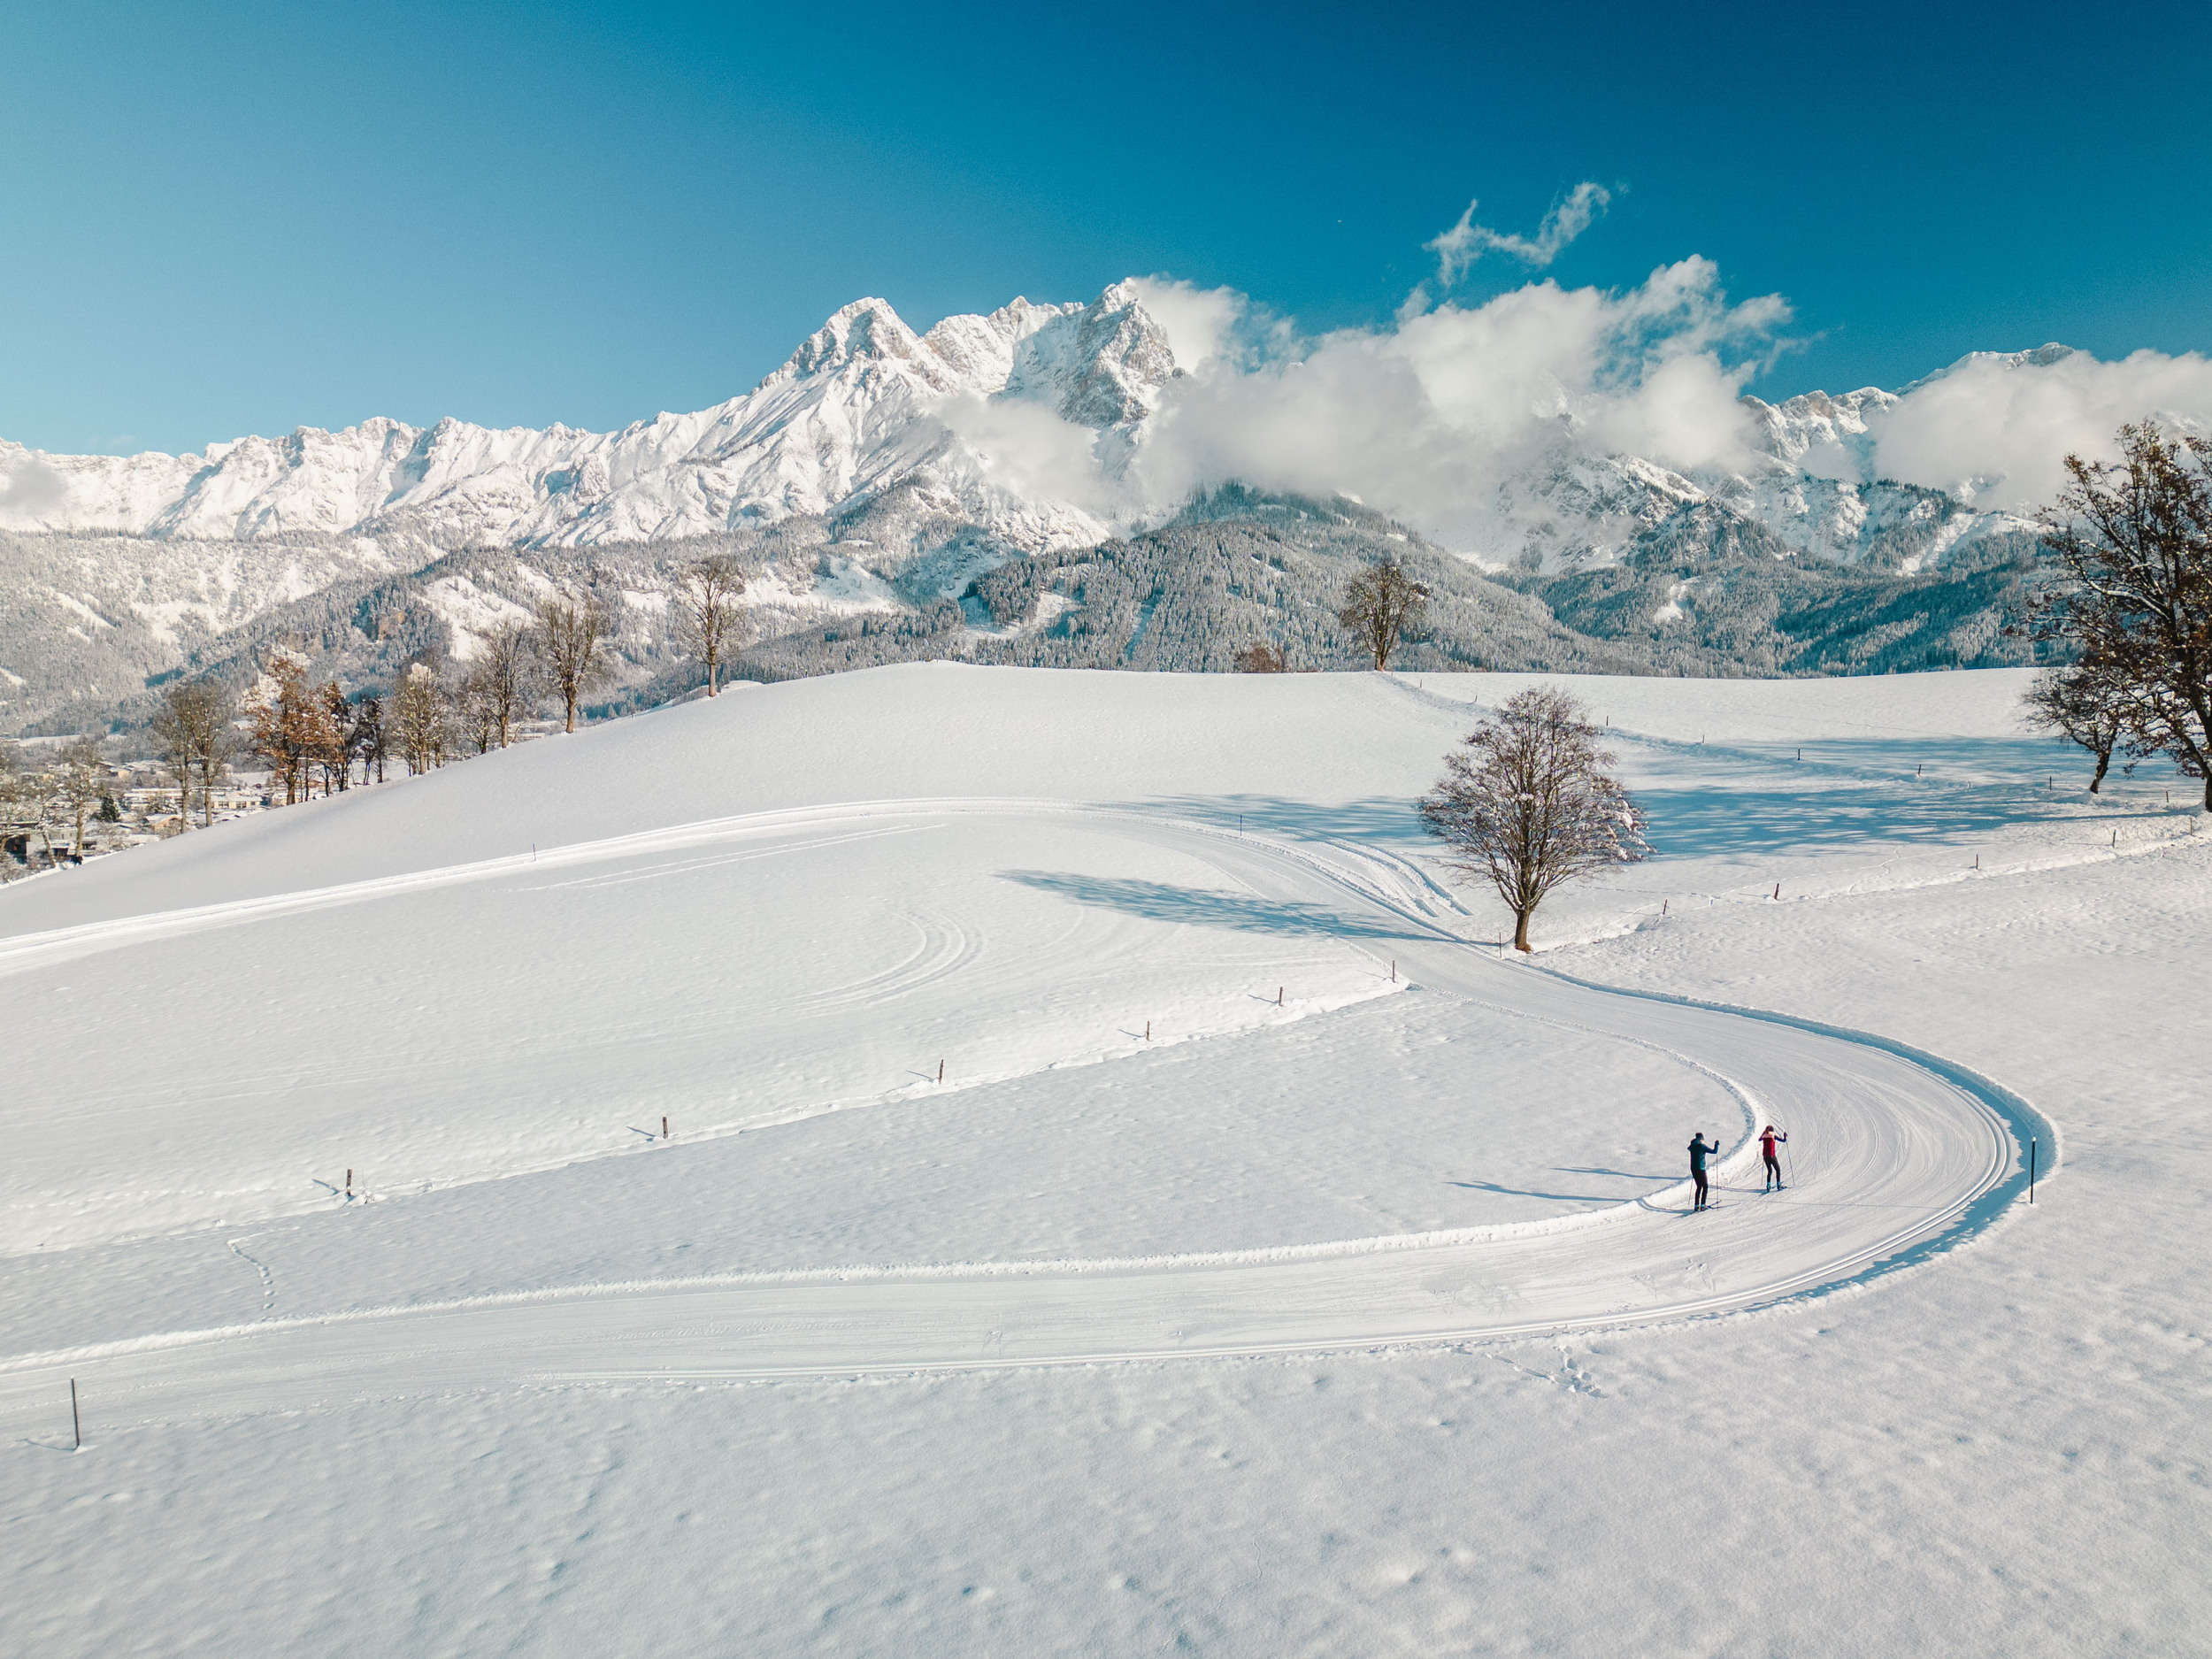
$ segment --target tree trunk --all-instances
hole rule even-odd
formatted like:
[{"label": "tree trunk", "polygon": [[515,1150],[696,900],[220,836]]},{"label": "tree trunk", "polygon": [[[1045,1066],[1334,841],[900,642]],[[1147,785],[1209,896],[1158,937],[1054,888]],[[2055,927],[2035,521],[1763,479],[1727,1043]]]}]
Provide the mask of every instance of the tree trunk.
[{"label": "tree trunk", "polygon": [[2208,771],[2205,793],[2204,810],[2208,813],[2212,813],[2212,771]]},{"label": "tree trunk", "polygon": [[718,659],[710,655],[708,659],[709,679],[708,691],[710,698],[716,696],[718,692]]},{"label": "tree trunk", "polygon": [[577,693],[573,687],[565,687],[565,732],[573,733],[577,700]]},{"label": "tree trunk", "polygon": [[1515,949],[1523,952],[1533,952],[1527,935],[1531,911],[1519,910],[1517,913],[1517,926],[1514,943]]},{"label": "tree trunk", "polygon": [[2108,772],[2110,757],[2110,750],[2097,753],[2096,759],[2097,764],[2088,790],[2093,794],[2100,792],[2101,783]]}]

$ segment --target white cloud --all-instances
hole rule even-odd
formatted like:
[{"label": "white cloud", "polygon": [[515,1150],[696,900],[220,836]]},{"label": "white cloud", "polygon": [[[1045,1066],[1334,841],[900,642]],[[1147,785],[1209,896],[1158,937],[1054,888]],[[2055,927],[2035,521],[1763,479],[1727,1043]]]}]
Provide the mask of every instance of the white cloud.
[{"label": "white cloud", "polygon": [[2107,460],[2116,455],[2116,432],[2122,424],[2150,418],[2170,428],[2194,432],[2212,431],[2212,363],[2195,352],[2177,357],[2141,349],[2113,363],[2077,351],[2039,362],[2048,354],[1977,354],[1911,388],[1891,408],[1869,419],[1872,474],[1949,490],[1985,509],[2028,511],[2053,499],[2064,482],[2062,459],[2069,452]]},{"label": "white cloud", "polygon": [[[1660,268],[1624,292],[1532,281],[1478,304],[1431,304],[1419,294],[1387,324],[1307,337],[1233,293],[1153,277],[1138,285],[1186,372],[1168,383],[1133,454],[1039,405],[975,399],[949,405],[942,417],[1007,488],[1075,505],[1102,522],[1126,525],[1170,512],[1197,490],[1229,480],[1311,496],[1353,495],[1461,551],[1508,557],[1523,543],[1532,499],[1502,503],[1500,485],[1595,457],[1635,456],[1683,473],[1742,472],[1763,465],[1740,388],[1784,347],[1790,307],[1778,295],[1732,302],[1712,262],[1695,257]],[[1801,460],[1807,471],[1838,480],[1889,478],[1951,490],[1983,508],[2030,511],[2058,490],[2068,451],[2108,457],[2120,424],[2150,416],[2174,428],[2212,432],[2212,362],[2144,351],[2111,364],[2063,352],[1968,358],[1867,415],[1867,432],[1819,443]]]},{"label": "white cloud", "polygon": [[1423,246],[1439,256],[1438,280],[1447,288],[1455,285],[1486,251],[1496,250],[1511,256],[1539,270],[1548,265],[1568,244],[1577,238],[1609,204],[1612,193],[1598,183],[1585,180],[1545,216],[1533,239],[1496,231],[1472,221],[1479,202],[1471,201],[1455,225]]},{"label": "white cloud", "polygon": [[1064,419],[1045,404],[1019,398],[991,398],[964,396],[948,400],[937,409],[938,418],[980,461],[987,476],[996,484],[1026,499],[1060,502],[1092,513],[1110,517],[1125,497],[1104,475],[1096,453],[1097,433]]},{"label": "white cloud", "polygon": [[66,481],[50,467],[27,455],[5,471],[0,471],[0,517],[25,523],[36,522],[43,513],[64,503],[67,494]]},{"label": "white cloud", "polygon": [[1481,549],[1495,540],[1495,487],[1509,475],[1562,451],[1631,452],[1676,468],[1743,465],[1750,430],[1739,389],[1789,313],[1777,297],[1730,305],[1709,262],[1695,259],[1663,268],[1626,295],[1533,283],[1470,309],[1451,304],[1401,317],[1391,329],[1337,332],[1256,367],[1222,361],[1171,386],[1134,472],[1154,502],[1171,502],[1222,479],[1314,495],[1354,494],[1463,549]]},{"label": "white cloud", "polygon": [[1249,310],[1245,296],[1230,288],[1202,289],[1180,280],[1155,276],[1130,280],[1145,310],[1164,328],[1178,366],[1188,373],[1222,352],[1236,323]]}]

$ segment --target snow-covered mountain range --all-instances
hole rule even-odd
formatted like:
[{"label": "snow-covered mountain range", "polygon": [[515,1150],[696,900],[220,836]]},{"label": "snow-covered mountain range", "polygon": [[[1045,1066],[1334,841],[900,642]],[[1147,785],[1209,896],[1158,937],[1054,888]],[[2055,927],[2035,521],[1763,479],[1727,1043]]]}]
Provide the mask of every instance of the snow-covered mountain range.
[{"label": "snow-covered mountain range", "polygon": [[[483,626],[526,617],[549,583],[585,581],[624,611],[625,695],[673,695],[685,662],[662,613],[667,565],[710,545],[746,560],[764,673],[940,654],[1068,665],[1221,666],[1248,635],[1298,644],[1309,663],[1334,661],[1330,595],[1349,570],[1394,547],[1417,548],[1459,618],[1436,663],[1687,672],[1836,672],[1985,661],[2008,623],[2004,580],[1977,573],[2028,556],[2031,528],[1964,480],[1950,490],[1885,478],[1883,444],[1912,388],[1764,402],[1719,389],[1696,418],[1732,427],[1719,460],[1675,465],[1607,446],[1603,399],[1535,381],[1488,405],[1508,420],[1455,422],[1488,368],[1417,392],[1403,435],[1404,403],[1311,401],[1343,371],[1340,335],[1307,356],[1189,326],[1188,291],[1131,279],[1084,304],[1012,303],[916,333],[879,298],[842,307],[755,389],[713,408],[601,433],[370,420],[342,431],[241,438],[196,455],[58,456],[0,443],[0,733],[136,722],[175,674],[237,676],[284,641],[349,683],[378,684],[413,657],[465,661]],[[2062,366],[2071,354],[2050,347],[2008,357],[1978,353],[1923,383]],[[1226,407],[1242,425],[1227,449],[1264,471],[1278,452],[1304,457],[1259,480],[1202,458]],[[1910,587],[1935,577],[1956,590],[1931,597],[1865,592],[1837,604],[1838,582]],[[1379,452],[1386,482],[1330,474],[1339,451]],[[1236,548],[1191,527],[1257,514],[1267,523]],[[1875,641],[1854,645],[1848,618],[1895,598]],[[1421,382],[1423,365],[1397,363],[1392,388]],[[1277,582],[1241,592],[1248,566]]]},{"label": "snow-covered mountain range", "polygon": [[450,419],[422,430],[381,418],[336,433],[303,428],[284,438],[246,437],[195,455],[50,456],[0,442],[0,529],[249,541],[286,532],[351,533],[400,522],[444,545],[587,544],[692,537],[798,516],[843,513],[903,483],[924,492],[934,504],[1028,547],[1100,537],[1107,526],[1069,503],[1028,497],[1004,483],[985,453],[954,434],[962,405],[1021,404],[1094,433],[1102,450],[1131,444],[1176,366],[1163,333],[1124,282],[1087,305],[1036,305],[1021,299],[987,316],[951,316],[918,336],[880,299],[844,306],[753,391],[703,411],[663,415],[611,434],[565,428],[493,430]]},{"label": "snow-covered mountain range", "polygon": [[[1027,553],[1082,545],[1171,515],[1183,503],[1148,497],[1139,461],[1156,438],[1155,414],[1185,369],[1135,281],[1122,281],[1087,304],[1033,304],[1021,298],[989,315],[956,315],[918,334],[881,299],[844,306],[753,391],[696,413],[661,415],[616,432],[485,428],[450,418],[425,429],[380,418],[336,433],[304,428],[281,438],[243,437],[193,455],[56,456],[0,441],[0,530],[215,541],[403,532],[438,546],[585,546],[720,534],[807,515],[839,519],[900,501],[895,535],[914,556],[965,529]],[[1761,524],[1790,548],[1826,559],[1915,569],[2004,519],[1939,491],[1873,478],[1867,423],[1897,398],[1871,388],[1833,398],[1817,392],[1772,405],[1746,397],[1740,465],[1688,472],[1594,448],[1567,423],[1533,461],[1500,481],[1484,531],[1443,541],[1486,565],[1552,571],[1611,560],[1634,536],[1686,506],[1711,500]],[[2017,358],[2048,362],[2062,347]]]}]

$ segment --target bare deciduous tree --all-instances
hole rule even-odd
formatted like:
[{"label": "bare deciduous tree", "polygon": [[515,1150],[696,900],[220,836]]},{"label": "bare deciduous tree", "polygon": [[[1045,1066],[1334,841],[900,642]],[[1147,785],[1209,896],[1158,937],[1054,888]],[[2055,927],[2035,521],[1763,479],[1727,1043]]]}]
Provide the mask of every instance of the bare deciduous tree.
[{"label": "bare deciduous tree", "polygon": [[746,580],[733,557],[717,555],[687,565],[676,574],[672,596],[675,634],[706,667],[708,695],[718,695],[720,668],[724,659],[750,636],[750,623],[739,602],[746,588]]},{"label": "bare deciduous tree", "polygon": [[2120,428],[2121,461],[2103,465],[2070,454],[2063,464],[2072,482],[2040,517],[2045,545],[2056,557],[2064,577],[2038,597],[2032,626],[2037,639],[2070,645],[2080,662],[2094,664],[2117,691],[2124,746],[2136,755],[2167,753],[2185,773],[2205,779],[2205,809],[2212,811],[2212,441],[2193,436],[2170,442],[2148,421]]},{"label": "bare deciduous tree", "polygon": [[227,775],[228,763],[238,749],[238,739],[234,726],[236,711],[230,691],[219,682],[203,682],[189,710],[196,757],[199,774],[204,828],[212,825],[212,786]]},{"label": "bare deciduous tree", "polygon": [[539,607],[535,644],[554,684],[565,701],[565,731],[573,733],[579,699],[582,692],[607,674],[604,643],[611,630],[612,618],[595,598],[564,594],[544,600]]},{"label": "bare deciduous tree", "polygon": [[318,696],[306,681],[304,664],[288,652],[280,652],[267,664],[264,682],[257,687],[248,702],[247,712],[252,722],[251,749],[269,763],[273,780],[282,779],[287,805],[301,799],[321,731],[323,714]]},{"label": "bare deciduous tree", "polygon": [[84,855],[86,821],[97,806],[104,791],[106,765],[98,741],[82,736],[58,751],[50,772],[52,793],[59,810],[72,826],[72,856],[81,863]]},{"label": "bare deciduous tree", "polygon": [[529,631],[516,622],[499,624],[480,637],[468,673],[469,695],[482,703],[499,748],[511,745],[512,724],[534,700],[535,679]]},{"label": "bare deciduous tree", "polygon": [[350,757],[363,764],[363,786],[370,784],[373,765],[375,781],[381,782],[388,746],[382,700],[373,693],[363,695],[354,708],[349,727],[348,751]]},{"label": "bare deciduous tree", "polygon": [[1488,879],[1516,917],[1515,947],[1527,952],[1529,920],[1545,896],[1568,879],[1648,856],[1641,815],[1610,770],[1614,758],[1600,746],[1584,707],[1565,693],[1540,686],[1517,694],[1478,726],[1446,759],[1446,775],[1418,806],[1426,829],[1453,849],[1451,867],[1463,875]]},{"label": "bare deciduous tree", "polygon": [[2043,670],[2024,695],[2024,718],[2029,726],[2060,734],[2088,751],[2096,761],[2089,792],[2099,793],[2115,753],[2127,738],[2128,700],[2124,684],[2101,665],[2080,664]]},{"label": "bare deciduous tree", "polygon": [[1284,650],[1260,641],[1236,652],[1233,661],[1237,672],[1251,673],[1280,673],[1286,671],[1286,658]]},{"label": "bare deciduous tree", "polygon": [[349,749],[351,708],[340,685],[334,680],[326,683],[317,695],[312,713],[310,741],[312,761],[321,773],[324,795],[327,798],[334,787],[342,793],[349,779]]},{"label": "bare deciduous tree", "polygon": [[155,713],[150,728],[159,744],[162,767],[176,779],[179,790],[179,819],[180,827],[188,827],[192,786],[197,758],[196,724],[191,718],[193,686],[173,685],[165,691],[161,708]]},{"label": "bare deciduous tree", "polygon": [[211,795],[214,782],[222,776],[235,743],[231,724],[234,713],[229,692],[218,681],[209,680],[172,686],[164,693],[163,703],[151,726],[162,746],[165,765],[180,780],[180,826],[188,826],[190,790],[196,772],[200,789],[204,825],[211,823]]},{"label": "bare deciduous tree", "polygon": [[1385,671],[1403,634],[1418,632],[1425,623],[1428,588],[1412,579],[1394,557],[1386,557],[1348,581],[1337,615],[1340,624],[1350,632],[1371,657],[1377,671]]},{"label": "bare deciduous tree", "polygon": [[392,736],[411,775],[419,775],[443,764],[450,742],[449,715],[447,695],[435,671],[420,662],[411,664],[402,677],[393,700]]},{"label": "bare deciduous tree", "polygon": [[495,694],[480,663],[472,663],[450,696],[457,726],[461,735],[479,755],[485,753],[499,741],[500,720]]}]

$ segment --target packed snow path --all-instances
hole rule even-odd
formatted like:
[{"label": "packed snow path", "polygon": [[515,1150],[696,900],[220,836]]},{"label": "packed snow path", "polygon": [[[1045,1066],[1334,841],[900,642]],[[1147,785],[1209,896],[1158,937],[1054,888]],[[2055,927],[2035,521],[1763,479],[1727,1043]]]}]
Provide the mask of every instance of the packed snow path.
[{"label": "packed snow path", "polygon": [[[962,818],[1086,824],[1191,849],[1259,898],[1353,921],[1416,982],[1571,1030],[1663,1048],[1709,1071],[1738,1097],[1738,1123],[1695,1125],[1734,1148],[1715,1168],[1716,1210],[1689,1213],[1686,1180],[1612,1210],[1512,1226],[1394,1236],[1202,1256],[794,1274],[577,1291],[200,1333],[153,1335],[96,1352],[31,1357],[0,1371],[0,1421],[14,1432],[49,1423],[65,1376],[99,1395],[104,1417],[172,1418],[534,1381],[833,1375],[1252,1354],[1472,1339],[1638,1324],[1748,1308],[1855,1278],[1988,1219],[2023,1182],[2021,1135],[2050,1132],[2029,1107],[1980,1079],[1867,1036],[1583,986],[1455,938],[1450,896],[1409,864],[1351,844],[1291,844],[1156,815],[1012,802],[934,800],[765,814],[541,852],[537,863],[580,864],[733,840],[796,821],[860,833]],[[518,861],[500,861],[14,939],[0,947],[0,966],[66,958],[146,938],[506,874]],[[1753,1131],[1769,1120],[1789,1130],[1797,1183],[1780,1194],[1761,1194]]]}]

